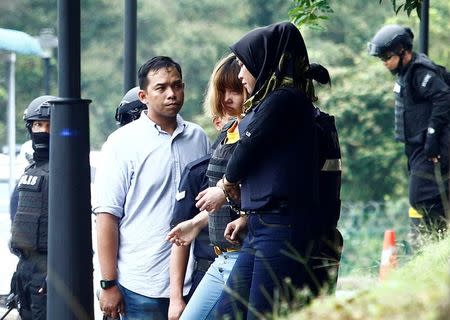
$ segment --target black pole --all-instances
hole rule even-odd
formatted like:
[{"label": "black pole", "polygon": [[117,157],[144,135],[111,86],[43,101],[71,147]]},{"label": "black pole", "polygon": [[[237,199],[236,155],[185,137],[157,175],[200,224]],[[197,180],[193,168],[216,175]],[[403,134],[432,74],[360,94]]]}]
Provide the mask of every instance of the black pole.
[{"label": "black pole", "polygon": [[137,0],[125,0],[124,31],[124,85],[123,90],[125,94],[129,89],[130,89],[136,86],[136,54],[137,32]]},{"label": "black pole", "polygon": [[45,57],[43,58],[44,76],[44,91],[45,95],[49,95],[50,93],[50,57]]},{"label": "black pole", "polygon": [[51,114],[50,164],[49,197],[48,280],[47,319],[63,319],[67,320],[84,319],[94,320],[93,301],[93,276],[91,222],[89,148],[89,117],[88,108],[90,101],[80,99],[80,0],[58,0],[58,35],[59,41],[58,68],[59,72],[58,83],[60,100],[52,102]]},{"label": "black pole", "polygon": [[421,6],[420,30],[420,52],[421,52],[428,55],[429,33],[429,0],[423,0]]}]

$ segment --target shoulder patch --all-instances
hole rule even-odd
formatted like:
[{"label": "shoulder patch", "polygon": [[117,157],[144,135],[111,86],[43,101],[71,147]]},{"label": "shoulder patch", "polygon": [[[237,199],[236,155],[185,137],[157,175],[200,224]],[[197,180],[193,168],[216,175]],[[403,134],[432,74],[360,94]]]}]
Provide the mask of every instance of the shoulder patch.
[{"label": "shoulder patch", "polygon": [[175,197],[177,201],[179,201],[185,198],[186,192],[186,191],[179,191],[176,193],[176,197]]},{"label": "shoulder patch", "polygon": [[421,83],[422,88],[423,87],[426,87],[427,84],[431,78],[431,74],[427,73]]}]

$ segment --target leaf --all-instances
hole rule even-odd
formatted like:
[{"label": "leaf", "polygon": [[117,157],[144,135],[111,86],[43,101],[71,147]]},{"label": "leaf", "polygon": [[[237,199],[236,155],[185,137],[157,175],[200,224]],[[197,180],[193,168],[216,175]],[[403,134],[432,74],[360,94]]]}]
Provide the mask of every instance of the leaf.
[{"label": "leaf", "polygon": [[398,13],[402,8],[404,5],[403,3],[402,5],[401,5],[397,8],[395,10],[395,14],[398,15]]}]

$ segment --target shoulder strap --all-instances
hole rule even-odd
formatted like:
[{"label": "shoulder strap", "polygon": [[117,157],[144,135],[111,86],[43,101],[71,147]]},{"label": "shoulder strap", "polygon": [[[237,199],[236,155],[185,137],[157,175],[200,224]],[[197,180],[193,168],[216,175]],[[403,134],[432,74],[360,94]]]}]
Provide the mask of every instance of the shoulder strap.
[{"label": "shoulder strap", "polygon": [[233,118],[225,124],[222,128],[218,136],[212,146],[212,150],[214,150],[217,148],[218,144],[222,142],[225,138],[227,134],[227,130],[237,121],[236,118]]},{"label": "shoulder strap", "polygon": [[414,61],[412,66],[411,66],[414,70],[417,66],[421,66],[433,71],[440,75],[445,82],[450,86],[450,73],[446,68],[445,66],[440,65],[436,64],[428,58],[425,54],[419,53]]},{"label": "shoulder strap", "polygon": [[414,73],[418,67],[422,67],[432,71],[441,76],[446,83],[450,85],[450,77],[447,76],[448,72],[443,66],[437,65],[429,59],[426,55],[422,53],[418,53],[412,63],[407,73],[409,74],[406,79],[410,88],[410,93],[413,101],[416,101],[420,99],[416,90],[412,90],[413,88],[413,77]]}]

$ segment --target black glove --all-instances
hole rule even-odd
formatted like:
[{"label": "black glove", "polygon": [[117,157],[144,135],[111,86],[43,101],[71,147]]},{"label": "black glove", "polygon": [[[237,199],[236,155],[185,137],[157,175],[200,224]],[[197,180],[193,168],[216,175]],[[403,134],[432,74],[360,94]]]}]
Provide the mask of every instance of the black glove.
[{"label": "black glove", "polygon": [[5,304],[7,309],[12,309],[16,308],[17,310],[18,304],[18,298],[17,294],[13,293],[10,293],[6,299],[6,300]]},{"label": "black glove", "polygon": [[426,155],[428,159],[433,158],[438,158],[440,155],[440,151],[439,140],[437,135],[436,132],[431,133],[429,131],[426,136],[425,146],[424,147],[425,155]]}]

